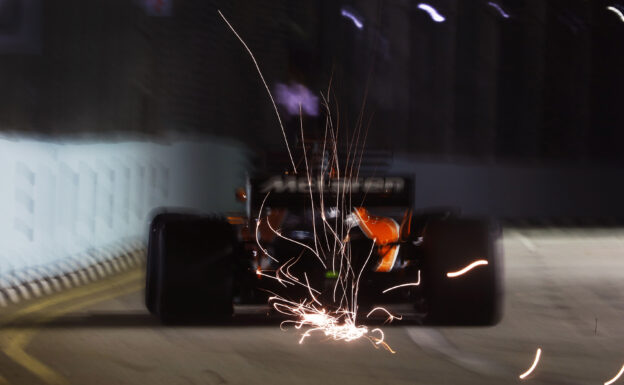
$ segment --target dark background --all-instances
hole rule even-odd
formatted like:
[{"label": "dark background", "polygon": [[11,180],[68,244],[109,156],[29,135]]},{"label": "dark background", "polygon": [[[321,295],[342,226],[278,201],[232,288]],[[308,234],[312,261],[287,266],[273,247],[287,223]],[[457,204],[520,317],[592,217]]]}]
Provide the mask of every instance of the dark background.
[{"label": "dark background", "polygon": [[[606,7],[621,4],[613,1],[563,0],[499,0],[494,2],[511,16],[507,19],[487,1],[449,0],[427,2],[447,19],[439,24],[410,0],[313,1],[101,0],[1,0],[0,5],[0,131],[9,135],[27,135],[54,139],[83,138],[111,141],[131,138],[158,141],[209,135],[240,140],[261,155],[280,153],[286,163],[283,142],[270,101],[247,53],[216,12],[220,8],[254,52],[270,86],[297,81],[315,92],[326,91],[332,78],[332,108],[339,109],[343,127],[354,128],[362,109],[362,122],[370,125],[366,148],[415,161],[491,167],[527,167],[534,171],[566,167],[566,178],[574,181],[574,167],[591,173],[586,182],[576,180],[568,188],[580,193],[560,215],[575,215],[574,207],[599,199],[604,191],[606,209],[614,206],[612,214],[602,211],[590,215],[619,217],[624,211],[619,205],[620,169],[624,160],[621,149],[624,136],[623,98],[624,74],[624,22]],[[539,196],[539,184],[557,183],[555,176],[526,179]],[[362,30],[340,13],[345,9],[361,18]],[[321,125],[321,119],[307,119],[307,127],[312,133]],[[544,206],[556,199],[556,195],[544,196]],[[467,178],[460,170],[447,178]],[[499,171],[514,181],[513,172]],[[286,120],[287,128],[297,124],[296,120]],[[492,184],[509,184],[499,177]]]}]

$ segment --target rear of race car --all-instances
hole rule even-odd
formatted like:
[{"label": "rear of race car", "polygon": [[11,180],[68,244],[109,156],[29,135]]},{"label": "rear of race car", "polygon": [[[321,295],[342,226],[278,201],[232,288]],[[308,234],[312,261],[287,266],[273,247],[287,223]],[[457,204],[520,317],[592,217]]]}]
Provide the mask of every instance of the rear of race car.
[{"label": "rear of race car", "polygon": [[282,174],[250,179],[244,197],[247,202],[247,212],[236,216],[211,216],[195,214],[161,213],[153,218],[150,229],[146,291],[147,308],[164,321],[182,320],[228,319],[233,313],[233,304],[267,303],[272,297],[296,304],[307,297],[325,307],[341,311],[346,302],[348,312],[366,314],[380,303],[405,303],[411,305],[419,323],[448,325],[493,325],[501,318],[501,258],[497,243],[498,231],[489,220],[464,218],[449,210],[412,211],[413,181],[407,176],[370,176],[324,179]]}]

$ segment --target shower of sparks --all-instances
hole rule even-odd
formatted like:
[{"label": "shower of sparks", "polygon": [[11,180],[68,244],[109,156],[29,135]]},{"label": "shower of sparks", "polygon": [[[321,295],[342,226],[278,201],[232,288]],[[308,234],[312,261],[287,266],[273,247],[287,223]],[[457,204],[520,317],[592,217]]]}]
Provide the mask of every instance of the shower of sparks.
[{"label": "shower of sparks", "polygon": [[289,155],[293,170],[296,175],[297,172],[296,167],[289,147],[288,142],[283,124],[277,106],[266,81],[265,80],[261,70],[252,52],[249,48],[245,42],[229,22],[221,12],[220,10],[216,10],[225,22],[230,29],[242,44],[250,56],[263,83],[271,101],[273,105],[284,139],[287,151]]},{"label": "shower of sparks", "polygon": [[413,286],[419,286],[420,284],[420,269],[418,272],[418,278],[417,282],[409,283],[402,284],[391,287],[386,289],[381,292],[384,293],[384,294],[388,292],[399,288]]},{"label": "shower of sparks", "polygon": [[488,265],[488,261],[486,260],[477,260],[464,268],[458,271],[453,272],[449,272],[447,273],[447,277],[452,278],[454,278],[462,275],[466,273],[476,267],[482,265]]},{"label": "shower of sparks", "polygon": [[306,338],[310,336],[315,332],[319,332],[334,340],[350,342],[362,338],[366,338],[375,345],[381,345],[390,352],[395,353],[384,341],[384,332],[377,328],[370,330],[365,326],[355,324],[352,315],[348,311],[328,312],[323,308],[320,308],[315,305],[316,299],[309,301],[295,302],[276,296],[269,299],[276,311],[286,315],[291,315],[295,314],[299,317],[295,320],[287,320],[282,322],[282,326],[289,324],[293,324],[296,329],[300,329],[304,327],[308,327],[306,331],[302,334],[299,343],[302,344]]},{"label": "shower of sparks", "polygon": [[[326,115],[326,122],[320,164],[309,162],[307,150],[303,127],[303,105],[299,102],[297,107],[300,118],[302,160],[307,178],[307,187],[312,218],[313,243],[300,242],[288,236],[276,224],[272,224],[265,212],[265,205],[270,209],[268,202],[269,192],[263,197],[256,220],[254,237],[259,256],[272,260],[274,264],[269,270],[259,264],[252,268],[258,278],[275,280],[284,288],[297,287],[304,288],[305,292],[299,300],[272,291],[268,303],[276,311],[290,318],[282,322],[281,327],[292,326],[297,330],[303,329],[298,343],[302,343],[313,334],[323,334],[332,340],[349,342],[366,338],[375,348],[382,347],[392,353],[396,353],[385,341],[384,332],[379,328],[371,329],[358,323],[358,300],[360,281],[366,268],[372,264],[371,257],[378,247],[374,238],[367,255],[355,255],[350,242],[350,232],[361,223],[354,211],[355,202],[351,202],[352,181],[357,180],[366,137],[362,123],[357,124],[350,139],[346,161],[338,157],[339,124],[334,122],[329,105],[330,89],[326,95],[321,94],[322,106]],[[291,268],[304,258],[312,258],[326,270],[336,275],[332,290],[326,297],[318,288],[314,288],[308,276],[309,272],[291,272]],[[272,249],[263,245],[264,241],[260,234],[260,225],[267,231],[301,249],[301,253],[284,261],[270,254]],[[250,49],[221,12],[219,14],[250,55],[273,104],[290,158],[294,172],[297,172],[284,127],[275,102],[260,70],[259,65]],[[386,313],[387,317],[384,323],[402,319],[402,316],[393,314],[383,307],[375,307],[366,317],[376,312]],[[329,205],[324,201],[325,191],[335,193],[336,198]]]},{"label": "shower of sparks", "polygon": [[[338,281],[342,281],[343,293],[341,303],[336,310],[328,311],[319,300],[317,296],[320,292],[311,286],[306,273],[304,273],[305,283],[300,282],[288,269],[298,261],[298,259],[293,262],[292,258],[277,270],[275,276],[263,275],[279,281],[283,286],[298,284],[308,289],[308,298],[300,301],[294,301],[283,297],[277,294],[269,298],[269,303],[277,312],[295,318],[281,322],[281,326],[292,325],[297,329],[308,328],[302,333],[299,343],[303,343],[305,339],[316,332],[321,333],[332,340],[349,342],[363,338],[368,339],[375,347],[380,346],[392,353],[396,353],[384,340],[384,332],[378,328],[370,330],[365,326],[356,324],[357,310],[357,300],[359,281],[360,277],[370,258],[373,248],[371,248],[367,259],[357,276],[351,265],[343,270],[347,273],[339,274]],[[382,311],[388,315],[387,323],[395,319],[400,320],[401,316],[395,316],[384,308],[379,307],[372,310],[367,316],[376,311]],[[341,263],[350,264],[350,257],[341,254]],[[351,281],[349,286],[345,283],[349,278],[349,270],[351,275]],[[346,304],[342,304],[343,300]]]},{"label": "shower of sparks", "polygon": [[[301,336],[299,343],[302,344],[306,338],[317,332],[321,333],[334,340],[349,342],[364,338],[368,339],[376,347],[380,345],[389,352],[396,353],[384,340],[385,338],[383,331],[378,328],[370,330],[365,326],[355,324],[355,313],[344,309],[340,309],[333,312],[329,312],[322,308],[320,303],[311,291],[317,291],[310,287],[306,277],[306,283],[310,291],[310,299],[298,302],[292,301],[276,295],[269,298],[269,303],[271,303],[274,309],[280,313],[290,316],[296,316],[296,320],[287,320],[282,322],[281,327],[292,323],[297,330],[307,326],[307,329]],[[384,308],[377,308],[372,311],[380,310],[385,312],[389,317],[387,322],[401,318],[393,315]]]},{"label": "shower of sparks", "polygon": [[604,383],[604,385],[610,385],[617,381],[624,372],[624,365],[617,374],[617,375],[610,380]]},{"label": "shower of sparks", "polygon": [[533,363],[529,369],[524,373],[520,375],[519,376],[520,379],[524,379],[532,373],[536,367],[540,359],[541,353],[541,348],[538,348],[536,352],[536,355]]},{"label": "shower of sparks", "polygon": [[624,21],[624,15],[621,10],[613,6],[609,6],[608,8],[607,6],[607,10],[609,10],[615,13],[620,18],[623,23]]},{"label": "shower of sparks", "polygon": [[[338,156],[338,127],[334,127],[328,102],[329,90],[327,96],[321,95],[327,115],[322,154],[326,156],[326,147],[329,157],[323,158],[318,175],[319,183],[316,187],[320,202],[314,202],[311,171],[306,152],[302,125],[301,129],[305,166],[314,221],[315,206],[320,214],[319,232],[323,237],[317,234],[317,224],[313,221],[314,237],[314,248],[283,235],[280,230],[273,227],[268,219],[262,219],[263,209],[269,194],[265,195],[256,220],[255,239],[258,247],[267,258],[280,263],[260,242],[259,227],[263,220],[274,235],[301,247],[312,253],[327,271],[327,261],[331,258],[331,272],[337,276],[333,291],[334,304],[325,307],[319,299],[322,292],[311,286],[306,272],[299,278],[289,270],[303,257],[303,252],[297,257],[291,258],[274,270],[263,270],[259,265],[255,270],[256,276],[276,280],[282,287],[299,286],[307,288],[307,298],[297,301],[275,294],[269,298],[269,303],[277,312],[295,318],[281,322],[281,328],[292,324],[296,330],[306,328],[299,340],[299,345],[314,333],[320,333],[333,340],[349,342],[364,338],[371,342],[375,348],[382,347],[391,353],[396,353],[385,341],[384,331],[379,328],[370,329],[366,326],[357,323],[359,285],[362,274],[370,259],[375,247],[375,239],[366,259],[358,273],[354,267],[349,242],[351,229],[362,222],[357,211],[351,213],[344,208],[352,206],[350,200],[351,178],[358,175],[363,150],[348,153],[346,164],[342,165],[343,178],[350,181],[337,185],[335,207],[326,208],[323,199],[324,177],[336,172],[335,181],[341,180],[341,167]],[[294,172],[297,171],[282,121],[276,104],[253,53],[222,13],[218,11],[219,15],[242,44],[250,56],[273,104]],[[479,266],[488,265],[488,260],[477,260],[460,270],[446,273],[448,278],[456,278]],[[446,19],[432,6],[422,3],[417,7],[428,13],[435,22],[442,22]],[[377,312],[384,313],[387,317],[384,323],[402,319],[401,315],[394,315],[384,307],[375,307],[367,314],[366,318]],[[530,368],[518,377],[523,380],[533,373],[541,358],[542,348],[537,348],[534,360]],[[382,294],[402,287],[420,286],[421,274],[419,269],[417,282],[404,283],[385,289]],[[341,15],[353,21],[357,28],[363,28],[362,22],[356,17],[343,9]],[[350,147],[358,148],[361,126],[358,126],[353,135],[356,143],[350,143]],[[613,385],[624,373],[624,365],[616,375],[603,385]],[[510,17],[497,3],[489,2],[505,19]],[[624,23],[624,14],[617,8],[611,6],[606,8],[617,14]],[[298,103],[299,115],[302,116],[303,103]],[[415,244],[422,243],[421,237]],[[328,218],[335,220],[332,224]]]}]

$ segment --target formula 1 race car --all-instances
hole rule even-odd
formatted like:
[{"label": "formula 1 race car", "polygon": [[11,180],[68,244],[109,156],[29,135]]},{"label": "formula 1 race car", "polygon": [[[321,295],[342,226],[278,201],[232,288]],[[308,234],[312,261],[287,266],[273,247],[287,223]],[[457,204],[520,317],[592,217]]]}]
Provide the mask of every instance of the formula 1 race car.
[{"label": "formula 1 race car", "polygon": [[[494,325],[501,317],[501,265],[497,241],[499,232],[491,222],[483,219],[463,218],[451,211],[440,209],[416,212],[412,210],[413,179],[403,176],[336,178],[310,178],[306,176],[282,174],[249,179],[246,188],[237,191],[237,197],[246,203],[246,213],[236,215],[205,215],[163,210],[152,218],[149,233],[145,298],[147,308],[164,322],[228,319],[234,312],[234,305],[266,303],[272,294],[281,293],[294,301],[311,294],[314,287],[320,302],[333,306],[338,277],[350,270],[359,291],[357,312],[366,312],[379,303],[409,303],[422,323],[440,325]],[[283,283],[270,277],[288,262],[289,276],[306,283],[285,289]],[[336,263],[335,254],[348,248],[347,268]]]}]

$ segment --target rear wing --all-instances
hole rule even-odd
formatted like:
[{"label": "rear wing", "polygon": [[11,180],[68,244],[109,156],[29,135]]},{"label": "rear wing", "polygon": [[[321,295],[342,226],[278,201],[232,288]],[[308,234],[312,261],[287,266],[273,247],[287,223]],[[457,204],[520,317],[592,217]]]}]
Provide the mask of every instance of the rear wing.
[{"label": "rear wing", "polygon": [[335,206],[337,197],[345,197],[345,203],[357,206],[411,207],[413,194],[413,181],[411,177],[403,176],[360,176],[356,178],[309,178],[304,175],[297,176],[289,175],[275,175],[262,178],[251,178],[248,186],[251,208],[254,212],[258,210],[266,198],[265,207],[298,208],[308,207],[310,203],[310,189],[315,202],[319,202],[322,194],[326,206]]}]

